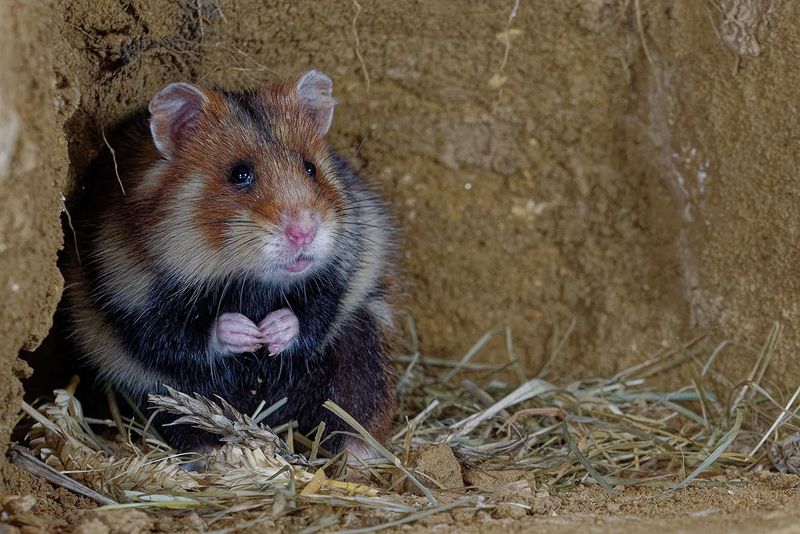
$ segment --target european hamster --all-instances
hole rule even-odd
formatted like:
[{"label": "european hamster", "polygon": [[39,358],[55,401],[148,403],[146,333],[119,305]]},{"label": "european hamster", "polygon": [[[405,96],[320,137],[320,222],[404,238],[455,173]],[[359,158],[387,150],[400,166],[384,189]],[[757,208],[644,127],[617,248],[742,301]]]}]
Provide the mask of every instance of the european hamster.
[{"label": "european hamster", "polygon": [[[185,83],[168,84],[150,100],[148,109],[122,126],[107,151],[89,168],[86,216],[77,231],[78,255],[66,268],[69,323],[79,348],[105,385],[127,392],[146,411],[148,393],[162,392],[164,383],[183,392],[222,397],[243,413],[252,413],[263,399],[267,407],[287,396],[288,402],[264,421],[272,425],[295,419],[301,432],[310,432],[323,420],[328,434],[350,428],[321,405],[329,398],[340,405],[381,440],[387,438],[395,408],[395,372],[387,351],[394,331],[395,268],[394,231],[386,204],[326,142],[335,106],[330,77],[312,70],[291,81],[274,82],[250,92],[227,92]],[[165,426],[171,419],[160,414],[155,420],[166,440],[180,450],[207,450],[219,443],[214,436],[182,425]],[[324,446],[335,453],[348,445],[359,454],[366,453],[357,440],[349,442],[340,434],[330,435]]]}]

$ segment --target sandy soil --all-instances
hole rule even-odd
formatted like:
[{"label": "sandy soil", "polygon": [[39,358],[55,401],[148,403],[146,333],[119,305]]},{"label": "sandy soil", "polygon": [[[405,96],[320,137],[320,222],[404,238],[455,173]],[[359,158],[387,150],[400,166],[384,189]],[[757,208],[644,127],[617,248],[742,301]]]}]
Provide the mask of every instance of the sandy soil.
[{"label": "sandy soil", "polygon": [[[610,497],[598,486],[578,486],[572,491],[550,495],[546,491],[516,490],[503,493],[502,486],[484,487],[484,494],[495,495],[507,503],[490,510],[459,509],[426,517],[410,525],[391,529],[385,532],[489,532],[498,531],[554,533],[585,532],[641,532],[651,529],[660,532],[800,532],[800,481],[794,476],[766,473],[745,475],[732,473],[704,483],[721,487],[695,487],[665,495],[659,490],[627,487],[618,497]],[[14,481],[0,497],[7,515],[5,524],[20,528],[34,526],[64,532],[95,533],[120,532],[192,532],[210,527],[205,520],[190,512],[99,511],[86,501],[63,490],[53,490],[46,484],[19,473],[11,473]],[[266,527],[278,532],[296,531],[313,524],[313,518],[300,514],[281,518],[274,522],[265,520],[243,529],[242,532],[261,532]],[[389,519],[384,513],[345,513],[337,528],[353,529],[376,525]],[[14,501],[8,497],[12,495],[37,495],[36,503],[30,510],[15,513]],[[224,520],[213,524],[213,528],[231,528],[237,523]],[[440,496],[443,503],[464,496],[461,491],[450,496]],[[504,475],[495,473],[490,477],[496,481]],[[16,468],[6,467],[6,476]]]}]

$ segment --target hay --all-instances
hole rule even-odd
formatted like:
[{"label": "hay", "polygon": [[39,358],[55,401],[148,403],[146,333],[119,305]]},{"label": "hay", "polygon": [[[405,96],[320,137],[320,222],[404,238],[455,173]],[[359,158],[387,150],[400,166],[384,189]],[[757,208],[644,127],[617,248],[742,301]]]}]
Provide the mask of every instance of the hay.
[{"label": "hay", "polygon": [[[580,380],[562,384],[539,377],[525,378],[514,353],[509,330],[505,335],[509,364],[478,364],[472,360],[492,335],[484,335],[461,361],[430,359],[420,353],[413,324],[409,321],[409,340],[406,352],[399,356],[402,424],[384,447],[342,409],[330,401],[325,406],[342,418],[383,457],[364,463],[342,454],[332,458],[324,448],[321,428],[304,437],[290,424],[272,430],[257,421],[262,405],[253,418],[240,413],[222,399],[214,400],[170,390],[167,396],[151,396],[154,407],[179,415],[178,424],[188,424],[219,435],[225,445],[211,454],[178,454],[136,419],[97,420],[86,416],[74,394],[76,383],[55,392],[55,399],[29,411],[36,422],[27,436],[29,446],[47,465],[119,503],[105,507],[148,507],[193,509],[211,525],[243,527],[264,519],[293,518],[310,531],[353,524],[344,520],[345,513],[377,513],[381,521],[354,531],[370,531],[411,522],[427,515],[459,507],[495,509],[498,495],[469,488],[449,491],[430,475],[415,468],[414,456],[431,444],[448,444],[465,471],[521,470],[531,475],[539,492],[554,493],[581,483],[597,484],[613,496],[631,485],[656,486],[668,493],[704,481],[731,467],[751,469],[771,466],[769,451],[784,470],[800,463],[789,455],[796,449],[796,391],[787,402],[778,402],[762,383],[781,331],[776,326],[761,351],[754,351],[754,367],[742,383],[732,383],[713,368],[728,340],[711,350],[701,336],[607,379]],[[665,392],[649,385],[667,372],[687,377],[687,386]],[[313,452],[302,455],[294,451],[296,443]],[[467,380],[465,373],[484,373],[481,379]],[[500,378],[509,375],[517,378],[508,382]]]}]

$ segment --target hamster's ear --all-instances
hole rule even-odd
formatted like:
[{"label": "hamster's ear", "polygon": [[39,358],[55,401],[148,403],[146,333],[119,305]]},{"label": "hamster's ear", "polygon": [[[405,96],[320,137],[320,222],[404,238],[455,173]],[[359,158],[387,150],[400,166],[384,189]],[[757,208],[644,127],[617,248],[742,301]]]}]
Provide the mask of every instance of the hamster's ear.
[{"label": "hamster's ear", "polygon": [[296,84],[295,90],[297,98],[308,108],[315,123],[321,135],[325,135],[329,130],[332,122],[334,107],[336,102],[332,95],[333,82],[327,75],[319,71],[311,70],[300,76]]},{"label": "hamster's ear", "polygon": [[167,158],[174,156],[182,140],[186,134],[196,127],[199,120],[209,102],[209,98],[203,90],[196,86],[186,83],[173,83],[166,86],[153,97],[148,108],[150,112],[150,129],[155,146]]}]

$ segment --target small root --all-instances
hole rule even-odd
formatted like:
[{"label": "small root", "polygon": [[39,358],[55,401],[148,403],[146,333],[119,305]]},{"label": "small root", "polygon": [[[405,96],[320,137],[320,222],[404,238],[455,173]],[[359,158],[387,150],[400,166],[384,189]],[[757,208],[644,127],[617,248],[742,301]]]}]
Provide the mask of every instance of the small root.
[{"label": "small root", "polygon": [[370,79],[366,64],[360,50],[360,42],[357,27],[357,20],[362,8],[357,0],[353,0],[353,3],[356,10],[352,22],[352,28],[355,44],[355,52],[360,64],[364,76],[366,89],[368,93],[370,90]]}]

